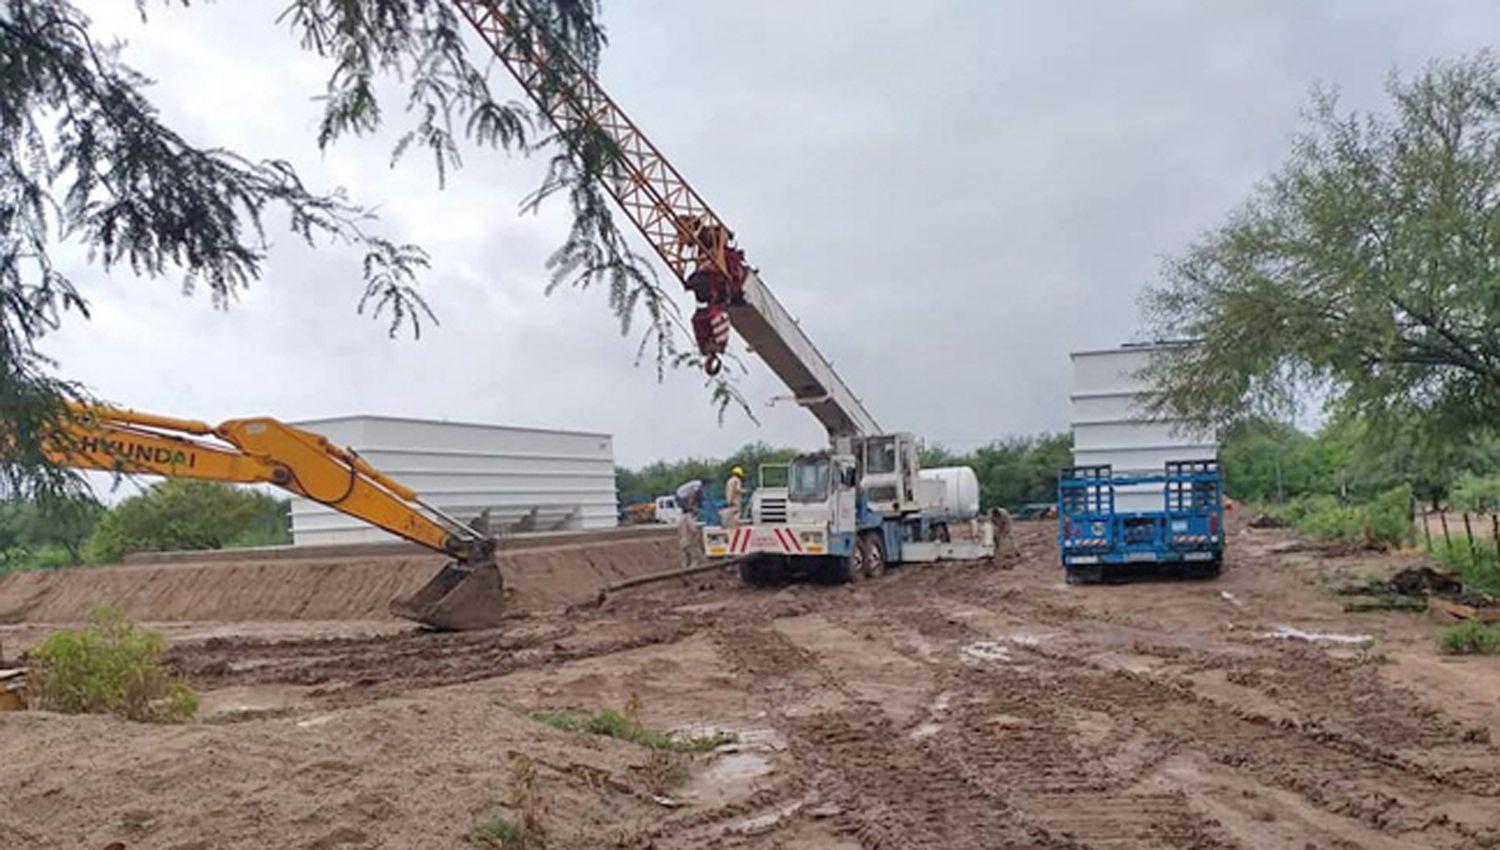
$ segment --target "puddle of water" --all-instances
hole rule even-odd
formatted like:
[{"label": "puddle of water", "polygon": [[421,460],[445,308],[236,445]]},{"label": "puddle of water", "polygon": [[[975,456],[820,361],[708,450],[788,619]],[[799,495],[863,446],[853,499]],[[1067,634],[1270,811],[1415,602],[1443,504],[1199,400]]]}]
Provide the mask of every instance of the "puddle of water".
[{"label": "puddle of water", "polygon": [[725,832],[733,834],[750,835],[756,835],[768,832],[779,826],[782,822],[796,814],[803,806],[802,801],[796,801],[778,809],[761,815],[751,817],[729,825],[725,828]]},{"label": "puddle of water", "polygon": [[1009,647],[1001,643],[990,641],[972,643],[962,647],[959,651],[962,659],[969,663],[978,663],[991,662],[1008,663],[1013,661]]},{"label": "puddle of water", "polygon": [[711,783],[729,783],[746,781],[771,772],[772,768],[770,762],[762,756],[752,752],[740,752],[722,755],[700,773],[700,780]]},{"label": "puddle of water", "polygon": [[911,740],[916,741],[923,740],[936,734],[942,729],[941,725],[933,722],[928,722],[922,724],[912,731],[909,736]]},{"label": "puddle of water", "polygon": [[1031,647],[1037,646],[1041,644],[1043,640],[1042,636],[1023,632],[1019,632],[1007,636],[1007,640],[1011,643],[1018,646]]},{"label": "puddle of water", "polygon": [[[686,787],[681,790],[680,798],[715,805],[725,805],[752,792],[758,779],[774,771],[773,759],[775,753],[785,749],[785,742],[773,728],[752,728],[748,729],[724,729],[735,734],[739,741],[723,746],[696,771]],[[694,735],[712,734],[722,728],[698,727],[685,732]]]},{"label": "puddle of water", "polygon": [[1261,638],[1300,640],[1308,642],[1320,642],[1344,645],[1358,645],[1371,642],[1374,637],[1366,634],[1347,634],[1313,631],[1307,631],[1283,624],[1278,624],[1273,631],[1260,634]]}]

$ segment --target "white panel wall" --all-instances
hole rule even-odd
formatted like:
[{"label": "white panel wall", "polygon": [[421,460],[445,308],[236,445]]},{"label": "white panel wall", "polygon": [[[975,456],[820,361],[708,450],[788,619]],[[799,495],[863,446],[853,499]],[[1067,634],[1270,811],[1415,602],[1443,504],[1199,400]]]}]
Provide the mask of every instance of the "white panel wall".
[{"label": "white panel wall", "polygon": [[[572,530],[615,527],[617,518],[612,437],[599,434],[369,416],[354,416],[295,423],[338,444],[353,448],[379,470],[415,490],[423,500],[466,522],[488,507],[493,528],[500,530]],[[391,540],[395,537],[317,502],[298,498],[291,505],[294,545],[344,544]]]},{"label": "white panel wall", "polygon": [[[1195,432],[1180,421],[1154,419],[1142,408],[1148,389],[1137,373],[1147,365],[1156,346],[1132,346],[1113,349],[1072,353],[1073,383],[1070,396],[1075,465],[1110,464],[1116,474],[1161,474],[1167,461],[1216,459],[1217,445],[1213,435]],[[1116,495],[1117,509],[1125,511],[1161,510],[1162,504],[1161,486],[1146,486],[1118,489]]]}]

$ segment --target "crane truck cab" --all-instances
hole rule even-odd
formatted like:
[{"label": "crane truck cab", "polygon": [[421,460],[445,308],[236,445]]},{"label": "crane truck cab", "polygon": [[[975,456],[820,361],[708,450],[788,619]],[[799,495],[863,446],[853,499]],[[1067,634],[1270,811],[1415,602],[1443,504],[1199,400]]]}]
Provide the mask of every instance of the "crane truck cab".
[{"label": "crane truck cab", "polygon": [[751,500],[751,522],[735,528],[705,527],[704,548],[710,557],[739,558],[741,575],[749,584],[769,584],[789,575],[802,575],[844,582],[880,576],[888,564],[987,557],[995,550],[989,524],[977,524],[968,541],[952,542],[948,526],[978,517],[978,486],[973,471],[966,466],[922,471],[914,438],[908,433],[892,433],[840,440],[829,450],[800,455],[787,464],[781,487],[768,482],[767,475],[782,467],[762,467],[760,484]]}]

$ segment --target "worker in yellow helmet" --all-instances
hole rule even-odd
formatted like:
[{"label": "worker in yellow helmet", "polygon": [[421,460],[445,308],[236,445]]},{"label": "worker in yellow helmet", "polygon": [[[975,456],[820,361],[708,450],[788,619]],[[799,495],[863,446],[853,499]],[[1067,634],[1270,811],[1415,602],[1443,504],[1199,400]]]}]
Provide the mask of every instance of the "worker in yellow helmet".
[{"label": "worker in yellow helmet", "polygon": [[743,489],[744,469],[738,466],[734,466],[725,484],[724,493],[726,504],[721,513],[721,525],[726,528],[737,528],[740,518]]}]

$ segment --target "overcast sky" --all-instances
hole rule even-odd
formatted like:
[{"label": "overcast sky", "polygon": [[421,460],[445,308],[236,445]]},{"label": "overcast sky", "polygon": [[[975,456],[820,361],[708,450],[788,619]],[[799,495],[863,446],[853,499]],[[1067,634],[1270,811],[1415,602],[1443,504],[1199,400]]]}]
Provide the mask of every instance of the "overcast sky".
[{"label": "overcast sky", "polygon": [[[1484,48],[1500,29],[1500,6],[1486,0],[1243,0],[1239,2],[782,0],[695,2],[680,0],[606,0],[604,17],[611,39],[600,74],[607,89],[736,231],[749,259],[883,425],[961,450],[1008,435],[1066,428],[1069,350],[1117,345],[1139,335],[1137,300],[1166,255],[1215,224],[1282,160],[1314,82],[1337,84],[1350,107],[1379,107],[1387,74]],[[264,413],[287,419],[370,413],[611,432],[619,463],[726,454],[751,439],[817,448],[824,435],[807,412],[764,403],[783,389],[753,357],[743,386],[761,425],[733,413],[721,427],[699,376],[634,365],[636,337],[622,338],[602,292],[545,292],[545,259],[567,230],[563,205],[522,218],[517,203],[539,180],[538,164],[483,150],[466,150],[466,166],[440,191],[430,160],[414,155],[391,169],[388,152],[403,126],[399,100],[387,102],[388,132],[318,153],[314,140],[326,67],[273,21],[280,3],[226,3],[184,9],[153,4],[143,26],[126,0],[84,2],[100,32],[128,38],[126,60],[155,79],[154,102],[195,143],[292,161],[313,187],[345,186],[355,200],[381,208],[383,234],[424,245],[434,260],[422,288],[442,323],[418,339],[387,339],[384,325],[356,315],[359,256],[338,247],[312,251],[279,232],[262,280],[227,312],[181,294],[179,283],[72,266],[94,313],[46,340],[44,350],[103,397],[136,408],[209,420]],[[501,97],[522,96],[500,68],[492,80]]]}]

